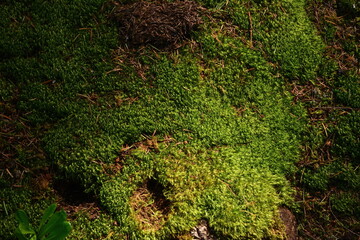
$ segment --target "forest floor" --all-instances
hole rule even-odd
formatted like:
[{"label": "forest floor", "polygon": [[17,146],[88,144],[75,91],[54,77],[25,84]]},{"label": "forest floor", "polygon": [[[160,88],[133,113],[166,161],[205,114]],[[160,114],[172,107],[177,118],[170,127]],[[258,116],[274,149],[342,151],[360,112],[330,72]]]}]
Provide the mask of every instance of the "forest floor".
[{"label": "forest floor", "polygon": [[[323,138],[323,143],[315,148],[307,147],[302,158],[297,164],[301,173],[297,178],[298,188],[298,200],[302,202],[303,212],[298,216],[302,226],[299,230],[305,239],[360,239],[360,227],[356,212],[349,209],[356,209],[356,205],[335,206],[338,202],[337,197],[341,199],[350,198],[358,198],[358,195],[352,195],[350,188],[344,187],[341,178],[337,180],[336,175],[344,174],[346,167],[354,163],[352,157],[359,157],[348,152],[344,156],[342,151],[334,146],[335,141],[348,141],[335,139],[340,135],[335,134],[330,129],[340,128],[339,116],[345,116],[359,111],[359,105],[347,101],[340,96],[339,92],[352,91],[339,88],[335,80],[320,75],[315,82],[299,88],[294,86],[294,95],[301,101],[305,103],[313,126],[318,129]],[[359,19],[351,17],[352,11],[341,9],[340,1],[328,1],[318,2],[314,1],[309,3],[307,10],[311,19],[321,35],[326,45],[325,56],[335,61],[338,67],[336,78],[340,78],[352,71],[357,76],[355,82],[359,83],[360,70],[359,65]],[[324,188],[315,188],[302,184],[303,173],[310,169],[316,172],[327,171],[326,175],[331,176],[329,185]],[[343,159],[344,167],[336,172],[330,167],[339,157]],[[358,137],[359,132],[355,130],[351,133]],[[357,161],[355,161],[354,170],[358,169]],[[356,123],[352,123],[355,127]]]},{"label": "forest floor", "polygon": [[[204,225],[209,229],[208,240],[215,236],[219,239],[360,239],[360,129],[359,6],[351,5],[351,1],[276,1],[271,5],[254,0],[242,2],[226,1],[175,2],[171,5],[161,2],[122,3],[98,0],[73,2],[64,0],[53,4],[46,0],[30,1],[0,2],[0,57],[0,238],[13,240],[16,223],[14,214],[17,209],[25,209],[36,225],[43,210],[53,201],[66,211],[73,228],[69,239],[198,239],[192,232]],[[280,209],[290,214],[284,219]]]}]

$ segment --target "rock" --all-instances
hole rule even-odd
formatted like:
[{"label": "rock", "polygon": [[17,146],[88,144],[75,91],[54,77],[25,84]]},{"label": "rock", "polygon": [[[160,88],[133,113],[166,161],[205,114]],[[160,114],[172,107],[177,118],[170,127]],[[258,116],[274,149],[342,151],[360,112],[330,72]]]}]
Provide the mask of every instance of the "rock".
[{"label": "rock", "polygon": [[297,226],[296,219],[293,213],[288,209],[284,207],[280,207],[279,210],[280,217],[283,222],[285,226],[286,236],[286,240],[296,240],[298,239],[297,234]]},{"label": "rock", "polygon": [[205,220],[201,220],[198,225],[191,230],[191,235],[193,238],[193,240],[217,240],[217,238],[211,234],[211,230],[210,229],[207,221]]}]

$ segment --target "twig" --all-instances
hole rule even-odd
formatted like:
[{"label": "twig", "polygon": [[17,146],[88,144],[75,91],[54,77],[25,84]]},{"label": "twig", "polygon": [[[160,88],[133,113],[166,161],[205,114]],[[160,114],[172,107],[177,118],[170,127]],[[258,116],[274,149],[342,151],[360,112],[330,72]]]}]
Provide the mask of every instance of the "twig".
[{"label": "twig", "polygon": [[5,212],[7,216],[9,215],[7,209],[5,202],[4,200],[3,203],[3,204]]},{"label": "twig", "polygon": [[248,12],[249,22],[249,32],[250,44],[250,48],[253,48],[253,40],[252,42],[253,36],[253,32],[252,21],[252,17],[250,12]]},{"label": "twig", "polygon": [[13,120],[9,117],[3,114],[0,114],[0,117],[2,117],[12,121]]},{"label": "twig", "polygon": [[10,178],[14,178],[14,177],[9,170],[9,169],[6,168],[6,172],[12,177]]},{"label": "twig", "polygon": [[232,193],[233,195],[237,197],[238,196],[233,190],[230,185],[230,184],[223,180],[219,178],[218,179],[227,186]]},{"label": "twig", "polygon": [[306,205],[305,196],[305,189],[303,189],[302,197],[303,199],[303,209],[305,218],[306,220],[307,215],[306,208],[305,203]]},{"label": "twig", "polygon": [[359,110],[360,108],[343,107],[312,107],[308,109],[342,109],[355,110]]}]

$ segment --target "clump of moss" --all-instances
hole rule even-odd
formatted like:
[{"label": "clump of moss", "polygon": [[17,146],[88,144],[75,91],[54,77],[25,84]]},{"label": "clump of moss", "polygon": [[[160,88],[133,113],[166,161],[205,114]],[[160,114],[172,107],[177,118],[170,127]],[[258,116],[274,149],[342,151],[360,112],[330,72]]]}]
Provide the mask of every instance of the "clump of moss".
[{"label": "clump of moss", "polygon": [[340,71],[336,77],[336,78],[334,86],[335,87],[334,91],[335,95],[337,101],[342,104],[353,108],[359,108],[360,106],[360,87],[358,74],[357,74],[353,72],[344,72]]},{"label": "clump of moss", "polygon": [[[12,82],[8,81],[3,78],[2,79],[0,74],[0,94],[1,98],[0,100],[5,102],[11,100],[13,98],[14,90],[14,84]],[[0,108],[3,108],[5,106],[0,106]]]},{"label": "clump of moss", "polygon": [[330,177],[328,172],[326,170],[328,169],[322,169],[315,171],[311,171],[309,170],[304,173],[303,178],[303,182],[307,188],[308,189],[314,191],[325,191],[328,189],[329,185],[329,179]]},{"label": "clump of moss", "polygon": [[[120,223],[123,232],[133,231],[136,236],[145,236],[160,239],[170,235],[174,236],[190,229],[202,218],[210,218],[210,225],[220,234],[236,239],[245,236],[261,237],[272,235],[271,229],[277,216],[276,211],[278,205],[287,201],[290,192],[284,177],[285,172],[293,171],[293,164],[299,153],[299,145],[303,123],[294,118],[292,114],[302,117],[304,113],[300,108],[292,106],[290,96],[282,95],[281,80],[268,73],[268,65],[257,52],[245,49],[240,41],[219,36],[226,44],[213,45],[214,39],[207,36],[199,36],[199,40],[203,45],[203,49],[218,48],[218,55],[203,56],[203,64],[209,76],[201,79],[199,66],[190,51],[170,57],[162,56],[151,64],[146,83],[132,96],[139,99],[129,104],[105,108],[100,104],[90,103],[91,108],[83,110],[63,120],[50,131],[46,139],[46,150],[65,173],[77,179],[90,190],[95,192],[103,203]],[[141,208],[135,202],[134,193],[148,178],[153,178],[165,188],[164,195],[171,205],[168,215],[144,228],[138,221]],[[259,70],[249,73],[245,70],[241,70],[244,77],[253,80],[249,83],[238,80],[241,75],[226,78],[222,83],[216,74],[223,74],[211,66],[215,58],[235,63],[229,67],[232,72],[239,65],[251,64]],[[121,146],[127,151],[136,147],[137,149],[117,163]],[[179,144],[161,146],[160,142],[166,142],[170,135]],[[245,200],[237,200],[237,194],[244,195]],[[227,58],[225,53],[233,51],[233,55]],[[228,214],[223,215],[223,208],[228,208]],[[144,198],[143,205],[152,199]],[[246,224],[254,215],[259,216]],[[146,142],[133,144],[142,139]],[[243,113],[239,113],[239,108],[244,108]],[[275,84],[268,84],[270,78]],[[137,77],[134,81],[144,81]],[[221,175],[224,179],[215,177]],[[283,124],[285,119],[288,124]]]},{"label": "clump of moss", "polygon": [[86,211],[80,211],[73,215],[71,221],[72,226],[72,230],[68,238],[71,239],[85,239],[83,238],[92,239],[123,239],[127,237],[127,235],[121,233],[119,230],[118,222],[110,216],[106,214],[102,213],[95,219],[91,218]]},{"label": "clump of moss", "polygon": [[[243,155],[247,151],[245,147],[243,152],[237,152],[230,148],[217,148],[212,151],[205,152],[197,147],[176,145],[174,142],[163,145],[159,145],[160,153],[147,153],[142,149],[136,149],[126,158],[122,173],[112,180],[103,185],[101,196],[104,205],[116,214],[121,226],[127,228],[143,224],[135,217],[131,217],[131,212],[140,209],[133,209],[132,196],[137,190],[137,186],[145,180],[150,178],[164,186],[163,194],[170,204],[166,221],[160,225],[149,225],[154,227],[137,233],[138,237],[145,236],[157,239],[167,236],[176,236],[179,232],[188,231],[202,217],[208,219],[212,228],[219,234],[235,239],[246,236],[259,238],[271,235],[271,229],[276,218],[277,205],[283,202],[278,194],[288,194],[287,185],[282,178],[272,174],[269,170],[264,169],[261,173],[254,169],[249,168],[248,159]],[[256,217],[258,220],[247,222],[250,216]],[[137,176],[133,175],[134,171],[134,165],[137,165]],[[275,185],[282,186],[282,189],[274,189]]]},{"label": "clump of moss", "polygon": [[331,207],[337,212],[335,213],[340,213],[340,214],[352,217],[360,217],[360,210],[359,203],[360,203],[358,194],[348,193],[350,192],[345,192],[343,193],[335,194],[331,197],[330,202],[331,200]]},{"label": "clump of moss", "polygon": [[312,170],[306,170],[303,177],[303,182],[307,188],[317,191],[325,191],[332,187],[336,186],[338,188],[343,190],[354,191],[359,187],[360,179],[359,171],[357,167],[359,163],[358,159],[360,157],[358,149],[360,145],[358,137],[359,135],[358,129],[359,117],[359,112],[355,112],[338,118],[339,122],[337,126],[333,126],[330,130],[335,137],[335,143],[331,150],[334,157],[333,161],[325,163]]},{"label": "clump of moss", "polygon": [[309,20],[305,10],[305,1],[285,1],[286,10],[287,12],[284,17],[279,17],[275,20],[276,24],[270,30],[269,39],[264,41],[268,43],[268,48],[269,54],[273,56],[279,63],[282,71],[287,78],[292,79],[299,79],[304,81],[308,81],[314,79],[318,70],[319,65],[321,62],[324,46],[319,36],[317,35],[313,26]]},{"label": "clump of moss", "polygon": [[239,28],[238,30],[245,39],[250,47],[259,48],[266,53],[268,60],[276,64],[282,74],[289,79],[307,81],[314,79],[319,68],[319,65],[322,61],[322,54],[324,47],[320,37],[317,34],[305,11],[306,1],[298,1],[288,0],[286,1],[248,1],[241,4],[236,1],[219,2],[205,1],[211,6],[217,6],[222,9]]},{"label": "clump of moss", "polygon": [[360,133],[360,112],[353,112],[339,119],[339,123],[335,131],[337,135],[336,144],[334,151],[337,155],[342,157],[351,159],[351,161],[355,163],[359,163],[360,155],[360,151],[359,149],[360,145],[360,141],[359,137]]}]

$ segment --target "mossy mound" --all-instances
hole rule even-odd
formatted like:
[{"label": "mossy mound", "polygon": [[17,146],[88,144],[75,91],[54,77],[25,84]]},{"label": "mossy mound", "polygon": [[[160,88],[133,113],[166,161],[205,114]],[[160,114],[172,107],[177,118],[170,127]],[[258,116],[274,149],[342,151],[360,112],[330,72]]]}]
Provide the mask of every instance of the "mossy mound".
[{"label": "mossy mound", "polygon": [[[153,227],[159,231],[132,231],[140,236],[152,236],[158,239],[169,235],[173,236],[190,229],[202,218],[210,219],[210,226],[221,234],[235,239],[244,236],[262,237],[270,235],[275,223],[277,206],[285,202],[284,196],[290,193],[284,177],[285,173],[291,171],[299,153],[299,146],[303,123],[297,119],[304,114],[300,107],[292,106],[290,96],[282,95],[282,88],[277,86],[283,80],[274,78],[268,71],[268,66],[257,52],[244,48],[240,42],[218,36],[223,40],[238,44],[238,51],[243,55],[248,52],[246,56],[228,59],[230,65],[239,66],[241,59],[263,70],[255,70],[248,74],[246,70],[236,69],[240,72],[238,79],[219,77],[224,71],[211,69],[213,58],[205,58],[209,61],[208,80],[201,78],[199,68],[191,53],[175,55],[177,63],[165,56],[152,64],[147,82],[135,77],[134,81],[142,81],[145,86],[138,89],[140,95],[130,96],[139,99],[131,103],[105,109],[95,105],[63,120],[48,135],[46,149],[52,159],[56,159],[59,166],[67,174],[76,178],[99,195],[101,201],[117,218],[124,229],[136,229],[137,223],[130,207],[134,204],[129,202],[135,191],[147,179],[152,178],[161,183],[166,190],[164,194],[171,203],[169,216],[163,217],[164,225]],[[202,35],[204,44],[221,50],[221,45],[214,43],[212,39]],[[176,143],[168,146],[162,146],[162,142],[166,141],[166,136]],[[237,194],[252,196],[250,200],[237,200]],[[242,83],[242,74],[252,79],[251,83],[246,84]],[[258,216],[247,225],[245,223],[252,214]],[[142,139],[141,135],[147,136],[144,143],[132,144]],[[217,84],[219,80],[228,81],[229,86]],[[127,149],[127,154],[121,154],[121,149]],[[250,63],[252,59],[258,58],[257,63]],[[133,144],[138,151],[130,151]],[[223,47],[227,52],[233,47]],[[116,163],[120,155],[123,159]],[[146,85],[151,82],[152,88]],[[266,101],[271,96],[272,101]]]},{"label": "mossy mound", "polygon": [[[116,24],[105,17],[110,11],[104,1],[61,1],[54,3],[39,0],[29,4],[25,1],[17,3],[6,2],[1,11],[5,18],[0,21],[5,28],[0,50],[8,56],[0,65],[1,79],[15,82],[20,89],[18,107],[29,113],[27,117],[33,125],[46,125],[47,129],[43,142],[48,158],[62,177],[76,181],[98,198],[101,204],[109,213],[104,222],[109,224],[114,217],[119,226],[115,227],[107,224],[109,232],[92,232],[92,224],[80,217],[74,221],[75,230],[72,237],[77,238],[86,232],[90,236],[109,238],[112,229],[117,237],[126,236],[131,239],[167,239],[186,235],[201,219],[206,219],[217,236],[228,239],[255,238],[284,238],[283,227],[279,222],[278,206],[291,203],[291,190],[285,177],[294,173],[294,164],[299,157],[301,140],[306,126],[306,114],[303,108],[293,102],[291,94],[284,88],[285,80],[295,78],[305,81],[314,77],[323,47],[305,16],[304,1],[272,1],[268,16],[261,13],[267,2],[248,1],[243,3],[233,0],[222,6],[214,2],[199,2],[222,18],[229,12],[228,23],[204,17],[204,25],[200,32],[193,33],[191,42],[176,52],[159,52],[147,47],[135,53],[114,50],[119,46]],[[250,24],[252,35],[246,36],[229,32],[226,26],[241,32],[243,28],[248,29]],[[27,41],[28,35],[42,42],[30,43],[32,51],[19,44]],[[25,14],[30,15],[30,20],[13,25],[10,18],[20,19]],[[14,30],[18,34],[16,43],[11,43]],[[15,7],[22,12],[9,11]]]}]

